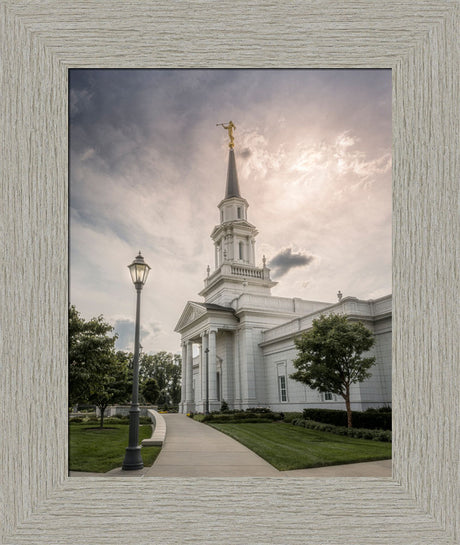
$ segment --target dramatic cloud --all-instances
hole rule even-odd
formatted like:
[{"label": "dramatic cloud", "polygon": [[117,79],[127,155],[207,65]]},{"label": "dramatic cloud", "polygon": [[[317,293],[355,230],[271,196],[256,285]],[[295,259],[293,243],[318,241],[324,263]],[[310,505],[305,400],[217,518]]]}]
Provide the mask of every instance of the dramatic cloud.
[{"label": "dramatic cloud", "polygon": [[305,266],[312,262],[314,256],[308,255],[304,252],[300,252],[294,253],[291,248],[284,248],[269,261],[268,265],[272,272],[272,276],[275,278],[279,278],[288,273],[291,269]]},{"label": "dramatic cloud", "polygon": [[224,198],[228,153],[228,133],[215,123],[235,122],[235,151],[241,195],[249,202],[248,220],[258,228],[255,253],[259,267],[265,254],[270,260],[273,276],[281,278],[289,272],[289,282],[281,281],[272,290],[273,295],[334,302],[337,292],[364,298],[388,294],[391,290],[391,70],[70,70],[70,299],[85,318],[102,314],[115,328],[120,337],[117,347],[132,349],[136,296],[127,267],[140,249],[152,269],[141,296],[142,345],[146,352],[180,352],[179,335],[173,331],[187,300],[198,300],[208,264],[214,271],[214,248],[209,235],[219,220],[217,205]]}]

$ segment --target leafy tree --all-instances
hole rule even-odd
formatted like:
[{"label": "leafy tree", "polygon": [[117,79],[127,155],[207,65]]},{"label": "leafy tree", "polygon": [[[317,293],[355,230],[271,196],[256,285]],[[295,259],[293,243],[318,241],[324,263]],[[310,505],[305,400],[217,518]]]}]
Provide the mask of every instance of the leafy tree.
[{"label": "leafy tree", "polygon": [[341,396],[345,401],[347,413],[348,427],[352,427],[352,415],[350,403],[350,384],[359,383],[372,375],[367,371],[375,362],[375,357],[362,358],[361,354],[371,348],[375,341],[373,333],[360,322],[350,322],[347,316],[330,314],[329,316],[321,315],[319,319],[313,320],[313,328],[294,341],[298,351],[298,356],[293,362],[297,371],[289,376],[321,392],[330,392]]},{"label": "leafy tree", "polygon": [[155,379],[158,389],[158,395],[156,403],[161,404],[176,404],[180,402],[181,388],[181,359],[179,355],[174,355],[165,351],[161,351],[153,355],[143,354],[140,359],[140,379],[143,384],[150,379]]},{"label": "leafy tree", "polygon": [[88,397],[88,401],[94,404],[99,408],[101,415],[100,427],[103,427],[104,416],[106,408],[110,405],[118,403],[123,403],[129,400],[132,388],[132,381],[129,377],[128,368],[124,359],[118,359],[117,355],[113,354],[111,358],[101,363],[99,373],[92,374]]},{"label": "leafy tree", "polygon": [[71,404],[80,403],[88,403],[96,405],[101,410],[101,427],[103,427],[104,412],[109,404],[124,402],[129,398],[130,386],[128,375],[128,362],[126,356],[123,352],[115,352],[116,335],[110,335],[113,331],[113,327],[104,321],[102,316],[85,321],[75,307],[71,306],[69,310],[69,400]]},{"label": "leafy tree", "polygon": [[157,404],[160,392],[157,382],[154,378],[148,378],[142,385],[142,394],[146,402],[153,404]]}]

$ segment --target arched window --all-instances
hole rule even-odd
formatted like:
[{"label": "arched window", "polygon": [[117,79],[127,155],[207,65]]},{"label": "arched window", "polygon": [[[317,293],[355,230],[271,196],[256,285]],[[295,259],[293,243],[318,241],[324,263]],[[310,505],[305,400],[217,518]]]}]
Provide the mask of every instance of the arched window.
[{"label": "arched window", "polygon": [[239,243],[239,259],[242,260],[243,260],[243,243],[241,240]]},{"label": "arched window", "polygon": [[237,210],[237,218],[240,219],[242,218],[242,211],[241,207],[238,207]]}]

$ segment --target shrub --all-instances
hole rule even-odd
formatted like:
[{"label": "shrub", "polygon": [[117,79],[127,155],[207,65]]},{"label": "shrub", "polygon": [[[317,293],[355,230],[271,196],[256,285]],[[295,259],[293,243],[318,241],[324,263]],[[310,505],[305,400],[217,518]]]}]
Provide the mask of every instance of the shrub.
[{"label": "shrub", "polygon": [[242,411],[223,413],[214,412],[208,415],[205,415],[201,421],[205,422],[224,423],[235,423],[250,422],[256,420],[259,422],[269,422],[282,419],[280,413],[275,413],[269,410],[260,412],[251,410],[242,412]]},{"label": "shrub", "polygon": [[[353,428],[359,428],[374,429],[391,430],[392,417],[391,412],[385,412],[378,409],[364,412],[352,411]],[[319,422],[331,424],[337,426],[347,426],[347,411],[326,409],[303,409],[303,419],[310,419]]]},{"label": "shrub", "polygon": [[104,425],[117,424],[126,424],[128,423],[127,419],[126,421],[118,419],[119,418],[110,417],[106,417],[108,418],[104,418]]},{"label": "shrub", "polygon": [[299,419],[301,418],[292,420],[291,424],[314,430],[332,433],[344,436],[346,435],[355,438],[359,438],[387,442],[392,442],[392,434],[390,430],[378,430],[359,428],[349,428],[345,426],[335,426],[330,424],[326,424],[307,419]]},{"label": "shrub", "polygon": [[229,407],[227,402],[224,400],[222,400],[221,407],[221,412],[224,413],[228,412],[229,411]]},{"label": "shrub", "polygon": [[300,412],[288,412],[284,413],[284,419],[283,417],[284,422],[289,423],[296,419],[302,418],[302,413]]},{"label": "shrub", "polygon": [[383,431],[378,431],[378,432],[374,438],[374,440],[376,440],[390,442],[392,441],[392,432],[389,430],[381,430]]},{"label": "shrub", "polygon": [[389,406],[382,406],[384,407],[374,408],[370,408],[366,409],[365,413],[392,413],[392,408]]}]

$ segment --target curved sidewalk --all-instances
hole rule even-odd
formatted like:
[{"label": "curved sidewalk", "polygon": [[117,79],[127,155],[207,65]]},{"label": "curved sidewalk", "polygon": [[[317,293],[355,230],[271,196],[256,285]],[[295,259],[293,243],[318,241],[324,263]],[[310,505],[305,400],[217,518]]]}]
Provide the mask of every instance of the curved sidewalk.
[{"label": "curved sidewalk", "polygon": [[143,476],[150,477],[158,476],[165,477],[251,477],[265,476],[269,477],[280,476],[280,472],[267,462],[238,442],[222,433],[204,424],[198,422],[182,414],[165,414],[165,418],[167,431],[166,438],[161,451],[153,466],[145,472]]}]

